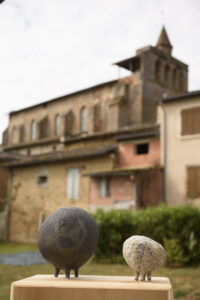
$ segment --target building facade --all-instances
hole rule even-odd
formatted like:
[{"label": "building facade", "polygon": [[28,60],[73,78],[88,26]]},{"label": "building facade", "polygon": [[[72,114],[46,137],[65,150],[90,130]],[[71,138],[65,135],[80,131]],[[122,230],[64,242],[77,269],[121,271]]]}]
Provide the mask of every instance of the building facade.
[{"label": "building facade", "polygon": [[157,99],[167,95],[170,96],[179,94],[187,91],[187,65],[172,57],[171,52],[172,48],[164,28],[163,28],[155,48],[150,46],[137,50],[136,56],[116,63],[120,68],[124,68],[130,71],[130,76],[102,84],[33,106],[16,111],[10,113],[9,125],[3,135],[3,152],[10,153],[17,152],[22,158],[3,164],[10,172],[11,187],[10,189],[8,233],[10,240],[34,242],[37,238],[38,229],[42,221],[54,210],[64,206],[78,206],[88,210],[118,208],[135,210],[139,208],[159,204],[162,200],[162,171],[160,157],[160,149],[159,126],[156,121]]},{"label": "building facade", "polygon": [[173,205],[188,204],[200,206],[200,151],[199,153],[200,146],[200,91],[195,91],[178,96],[162,99],[160,105],[158,112],[159,116],[159,122],[161,125],[161,159],[165,172],[164,176],[165,186],[165,193],[166,203],[169,205]]}]

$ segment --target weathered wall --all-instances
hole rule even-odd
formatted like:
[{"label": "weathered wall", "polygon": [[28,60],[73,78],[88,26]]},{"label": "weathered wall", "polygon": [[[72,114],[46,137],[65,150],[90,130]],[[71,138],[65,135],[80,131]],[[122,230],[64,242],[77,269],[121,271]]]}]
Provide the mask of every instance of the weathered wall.
[{"label": "weathered wall", "polygon": [[[186,171],[188,166],[193,166],[200,165],[200,155],[199,151],[200,147],[200,134],[184,136],[181,135],[181,110],[186,108],[199,107],[200,105],[200,97],[196,97],[194,98],[189,98],[176,101],[169,102],[164,105],[164,109],[166,112],[166,156],[166,196],[167,204],[177,206],[184,203],[196,204],[196,205],[200,206],[200,199],[192,199],[194,200],[187,199],[187,175]],[[163,136],[164,138],[163,123],[163,112],[161,107],[159,107],[158,115],[160,120],[158,120],[161,124],[161,144],[162,162],[163,164],[164,143]]]},{"label": "weathered wall", "polygon": [[[143,72],[142,100],[143,101],[142,106],[142,122],[155,122],[156,120],[157,108],[156,110],[157,104],[156,100],[164,97],[178,94],[183,93],[187,91],[187,70],[186,66],[179,61],[174,60],[171,56],[165,55],[159,52],[151,51],[147,51],[142,53],[141,57],[143,70],[140,71]],[[159,60],[161,64],[161,68],[159,76],[156,76],[156,62]],[[184,78],[184,87],[179,86],[179,81],[180,71]],[[168,66],[169,70],[167,78],[165,78],[165,67]],[[176,70],[176,76],[174,76],[174,70]]]},{"label": "weathered wall", "polygon": [[[157,139],[146,139],[148,140],[143,140],[122,142],[118,144],[118,154],[119,166],[122,167],[129,167],[146,166],[159,165],[160,163],[160,141]],[[138,143],[149,143],[149,152],[148,154],[144,154],[136,155],[135,152],[135,145]]]},{"label": "weathered wall", "polygon": [[90,181],[89,206],[92,211],[96,210],[98,208],[102,208],[106,210],[114,208],[122,208],[134,210],[138,208],[144,208],[157,205],[162,202],[162,169],[149,169],[145,170],[136,171],[133,176],[114,176],[110,177],[110,192],[109,197],[100,198],[98,195],[98,179],[93,179]]},{"label": "weathered wall", "polygon": [[[32,242],[36,242],[40,216],[43,213],[45,218],[56,209],[67,206],[78,206],[84,209],[88,210],[88,197],[90,177],[83,175],[97,171],[113,170],[113,159],[109,155],[106,157],[97,158],[86,160],[76,160],[68,162],[37,166],[28,167],[15,169],[13,172],[13,182],[11,195],[10,220],[10,224],[9,237],[11,241]],[[67,199],[67,172],[68,168],[73,168],[75,167],[80,168],[81,173],[79,198],[71,200]],[[38,186],[36,181],[37,175],[42,172],[45,172],[49,174],[48,184],[45,186]]]},{"label": "weathered wall", "polygon": [[[109,180],[109,197],[99,197],[98,194],[98,179],[91,179],[90,183],[89,202],[89,206],[91,210],[95,210],[98,208],[109,209],[113,208],[117,208],[118,202],[127,202],[132,202],[132,209],[134,209],[134,193],[133,180],[130,179],[130,176],[112,176]],[[131,207],[131,203],[130,204]]]}]

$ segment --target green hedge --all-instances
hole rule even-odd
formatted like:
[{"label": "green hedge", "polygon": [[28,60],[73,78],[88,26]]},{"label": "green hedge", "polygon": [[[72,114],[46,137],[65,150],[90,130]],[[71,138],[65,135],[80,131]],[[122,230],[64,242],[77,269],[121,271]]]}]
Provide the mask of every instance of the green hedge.
[{"label": "green hedge", "polygon": [[99,229],[99,241],[97,249],[95,253],[95,260],[103,262],[123,262],[122,251],[123,242],[129,237],[133,235],[145,235],[157,241],[163,245],[167,253],[167,264],[171,266],[182,266],[200,263],[200,209],[188,206],[172,207],[159,206],[159,207],[142,210],[132,213],[131,211],[113,210],[106,212],[99,210],[93,215],[97,222]]}]

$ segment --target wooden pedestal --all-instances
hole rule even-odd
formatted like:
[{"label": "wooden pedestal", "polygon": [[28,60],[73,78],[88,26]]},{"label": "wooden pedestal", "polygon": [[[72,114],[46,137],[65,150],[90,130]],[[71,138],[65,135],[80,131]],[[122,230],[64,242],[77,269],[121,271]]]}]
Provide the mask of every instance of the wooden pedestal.
[{"label": "wooden pedestal", "polygon": [[134,281],[134,277],[126,276],[121,277],[119,276],[89,276],[81,275],[77,278],[71,277],[70,279],[66,279],[63,275],[56,278],[51,275],[37,275],[32,277],[27,278],[12,283],[10,300],[173,300],[173,295],[172,288],[168,278],[158,277],[153,277],[151,282]]}]

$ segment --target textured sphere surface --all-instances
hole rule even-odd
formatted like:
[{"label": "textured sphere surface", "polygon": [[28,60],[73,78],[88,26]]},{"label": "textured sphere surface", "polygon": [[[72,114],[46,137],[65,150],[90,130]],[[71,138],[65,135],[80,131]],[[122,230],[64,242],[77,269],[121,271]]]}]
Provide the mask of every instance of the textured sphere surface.
[{"label": "textured sphere surface", "polygon": [[98,239],[98,228],[96,222],[90,214],[84,210],[76,207],[66,207],[57,210],[50,215],[42,224],[39,231],[38,240],[38,246],[41,253],[46,260],[52,264],[57,268],[62,269],[78,269],[82,265],[88,260],[95,250],[97,245]]},{"label": "textured sphere surface", "polygon": [[166,258],[166,254],[164,249],[161,244],[147,237],[135,235],[129,238],[124,242],[123,247],[123,256],[125,260],[129,266],[134,272],[143,274],[148,273],[150,273],[155,269],[162,266],[165,262]]}]

